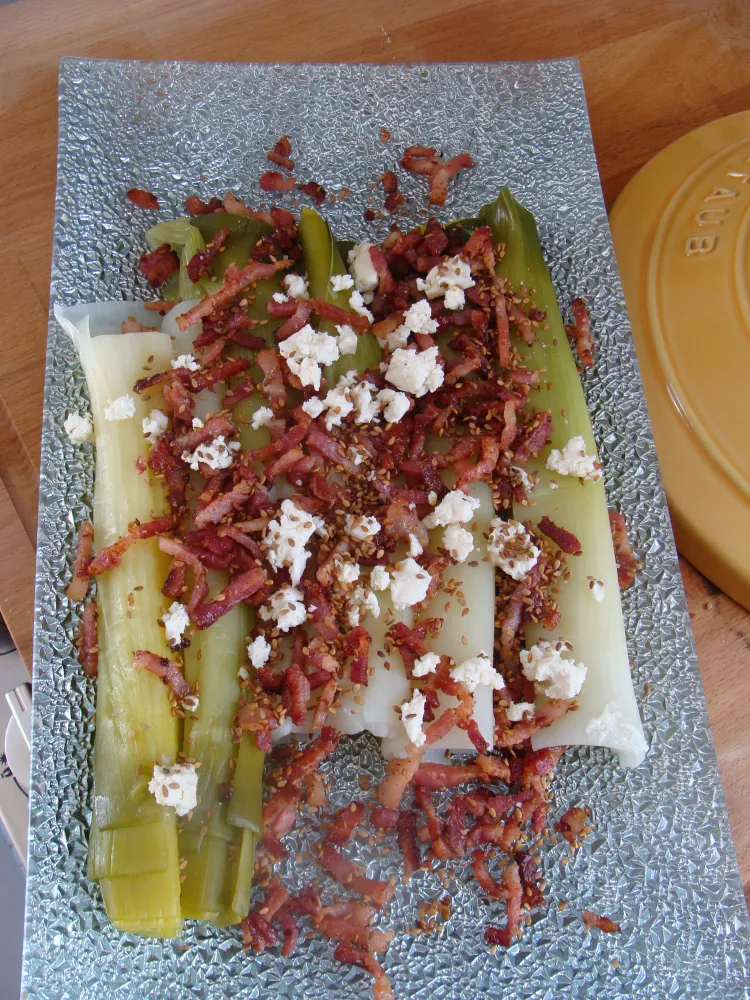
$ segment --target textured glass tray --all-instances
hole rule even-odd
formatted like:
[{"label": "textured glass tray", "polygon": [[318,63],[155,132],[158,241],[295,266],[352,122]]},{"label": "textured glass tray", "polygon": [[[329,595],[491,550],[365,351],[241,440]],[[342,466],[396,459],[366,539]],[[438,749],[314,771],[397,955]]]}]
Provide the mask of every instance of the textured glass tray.
[{"label": "textured glass tray", "polygon": [[[562,303],[581,293],[589,300],[599,349],[597,367],[584,376],[611,503],[626,511],[645,569],[624,601],[636,688],[651,749],[645,764],[631,773],[617,768],[608,752],[572,749],[556,773],[554,819],[570,804],[588,804],[595,832],[566,866],[567,846],[555,844],[544,854],[549,901],[518,944],[493,956],[481,938],[491,913],[464,867],[455,866],[452,917],[437,935],[399,935],[385,960],[397,997],[473,1000],[480,996],[522,1000],[578,995],[593,1000],[630,996],[740,999],[748,994],[748,919],[726,816],[673,541],[604,207],[578,67],[573,61],[527,64],[400,66],[291,66],[105,62],[71,59],[61,65],[59,151],[52,300],[67,304],[96,299],[145,297],[146,289],[134,276],[143,227],[154,217],[133,209],[122,196],[133,185],[157,192],[165,218],[180,213],[185,195],[233,191],[257,203],[265,150],[285,131],[293,138],[298,179],[320,181],[330,193],[348,187],[352,193],[325,206],[336,233],[359,238],[372,229],[362,219],[372,183],[409,143],[435,144],[451,154],[468,148],[478,164],[453,184],[442,217],[471,214],[505,183],[536,214]],[[188,925],[183,942],[162,944],[116,933],[107,923],[97,888],[85,880],[86,836],[90,813],[94,687],[81,676],[72,644],[75,621],[62,594],[74,545],[74,527],[90,508],[93,456],[70,447],[61,425],[67,408],[85,395],[68,340],[51,320],[46,376],[37,572],[33,758],[24,994],[45,1000],[285,998],[315,996],[328,1000],[369,996],[369,976],[333,962],[330,943],[304,940],[291,959],[241,952],[238,933]],[[374,739],[351,740],[329,764],[336,805],[359,789],[357,774],[364,766],[375,778],[383,770]],[[385,926],[414,925],[419,900],[442,898],[446,889],[434,875],[421,872],[399,890]],[[582,906],[622,921],[622,935],[583,934]],[[425,182],[408,177],[402,187],[424,205]],[[371,857],[370,873],[390,873],[389,858]],[[377,135],[383,125],[393,134],[387,146]]]}]

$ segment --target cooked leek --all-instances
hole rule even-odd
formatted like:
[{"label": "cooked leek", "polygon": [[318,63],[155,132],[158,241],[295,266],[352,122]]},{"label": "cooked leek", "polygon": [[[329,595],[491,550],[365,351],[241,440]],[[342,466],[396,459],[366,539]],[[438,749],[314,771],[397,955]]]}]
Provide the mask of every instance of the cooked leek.
[{"label": "cooked leek", "polygon": [[[528,468],[540,478],[531,498],[534,506],[514,509],[514,515],[535,525],[545,515],[578,537],[583,553],[569,558],[570,578],[560,589],[558,604],[562,616],[560,627],[552,632],[538,627],[527,629],[527,646],[543,639],[567,638],[573,648],[573,656],[587,667],[587,677],[577,701],[580,707],[532,738],[535,748],[561,744],[601,745],[617,750],[624,766],[637,766],[643,758],[646,746],[633,688],[603,482],[582,481],[550,472],[545,465],[551,448],[561,449],[573,436],[583,436],[588,454],[596,453],[591,423],[577,368],[558,308],[555,291],[543,257],[534,218],[504,188],[496,201],[479,212],[480,222],[491,226],[494,240],[506,246],[496,270],[514,288],[524,286],[537,307],[547,313],[544,328],[538,330],[538,341],[531,347],[517,345],[528,367],[545,372],[541,390],[532,395],[531,402],[539,410],[550,408],[555,426],[550,444]],[[603,583],[604,595],[600,604],[595,598],[590,585],[592,580]]]},{"label": "cooked leek", "polygon": [[[175,814],[157,805],[147,788],[155,763],[174,762],[179,745],[179,722],[172,712],[166,688],[155,675],[133,668],[133,650],[145,649],[164,657],[170,655],[162,629],[157,623],[166,609],[159,587],[169,567],[154,538],[139,542],[124,554],[121,564],[99,578],[97,592],[99,608],[99,671],[96,708],[97,720],[94,753],[94,803],[90,850],[90,876],[99,879],[110,920],[120,929],[161,937],[177,936],[181,930],[180,891]],[[57,318],[76,346],[88,384],[96,435],[97,452],[94,509],[95,545],[98,550],[125,534],[132,519],[147,521],[164,509],[164,497],[160,483],[134,475],[137,460],[148,456],[140,422],[154,403],[135,397],[135,416],[121,421],[106,421],[103,412],[111,400],[130,392],[146,366],[168,368],[172,354],[170,338],[163,333],[135,333],[123,336],[113,323],[112,334],[90,337],[88,315],[73,323],[58,309]]]}]

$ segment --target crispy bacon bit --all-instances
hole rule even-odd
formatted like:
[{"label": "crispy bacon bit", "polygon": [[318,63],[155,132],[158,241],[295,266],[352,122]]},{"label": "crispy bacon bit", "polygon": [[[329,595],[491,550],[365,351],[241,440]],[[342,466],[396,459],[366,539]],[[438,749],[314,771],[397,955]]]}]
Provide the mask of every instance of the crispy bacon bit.
[{"label": "crispy bacon bit", "polygon": [[617,511],[609,510],[609,518],[615,554],[619,587],[621,591],[625,591],[633,584],[636,574],[641,568],[641,564],[637,561],[627,534],[627,528],[624,516]]},{"label": "crispy bacon bit", "polygon": [[145,209],[157,210],[159,206],[158,200],[155,195],[143,189],[133,188],[126,193],[126,198],[137,207]]},{"label": "crispy bacon bit", "polygon": [[487,863],[489,856],[486,850],[478,849],[472,853],[472,865],[475,878],[485,892],[492,898],[501,898],[505,895],[503,887],[492,876],[487,867]]},{"label": "crispy bacon bit", "polygon": [[358,966],[371,974],[374,978],[373,994],[374,1000],[394,1000],[393,993],[387,976],[381,965],[369,951],[341,941],[337,946],[334,953],[334,959],[343,963]]},{"label": "crispy bacon bit", "polygon": [[449,857],[451,853],[444,839],[443,834],[442,824],[437,814],[430,791],[425,788],[417,786],[414,792],[415,803],[426,817],[432,852],[435,857],[442,860]]},{"label": "crispy bacon bit", "polygon": [[447,189],[450,181],[460,170],[472,168],[474,164],[472,157],[465,152],[452,157],[434,171],[431,176],[429,200],[430,204],[438,206],[444,205],[447,197]]},{"label": "crispy bacon bit", "polygon": [[563,552],[573,555],[579,555],[583,550],[580,542],[576,536],[570,532],[554,523],[550,518],[545,515],[538,523],[538,529],[553,541]]},{"label": "crispy bacon bit", "polygon": [[272,192],[288,192],[294,189],[295,182],[293,177],[286,177],[277,171],[269,170],[262,174],[259,180],[259,185],[262,190]]},{"label": "crispy bacon bit", "polygon": [[621,925],[609,918],[601,916],[590,910],[584,909],[582,912],[582,918],[587,930],[596,929],[606,933],[621,933]]},{"label": "crispy bacon bit", "polygon": [[486,780],[493,778],[507,783],[510,779],[510,770],[508,764],[503,758],[495,756],[491,757],[483,754],[477,756],[475,763],[477,767],[487,775]]},{"label": "crispy bacon bit", "polygon": [[85,603],[82,611],[80,625],[80,645],[78,655],[79,662],[87,677],[96,677],[98,672],[98,648],[97,625],[98,609],[96,601],[92,600]]},{"label": "crispy bacon bit", "polygon": [[296,922],[290,912],[284,906],[276,912],[276,920],[281,926],[282,930],[283,942],[281,950],[281,956],[285,957],[295,948],[299,938],[299,931]]},{"label": "crispy bacon bit", "polygon": [[386,775],[377,790],[376,795],[379,802],[385,809],[394,809],[398,807],[406,789],[420,765],[424,752],[423,748],[417,749],[410,743],[407,748],[408,756],[404,758],[395,758],[388,762]]},{"label": "crispy bacon bit", "polygon": [[280,355],[276,349],[265,349],[258,352],[256,362],[264,374],[264,380],[262,386],[262,390],[269,400],[274,408],[279,408],[286,405],[286,389],[284,385]]},{"label": "crispy bacon bit", "polygon": [[145,650],[135,650],[133,663],[135,668],[144,669],[156,675],[165,683],[180,701],[184,701],[194,695],[192,688],[185,678],[180,665],[174,661]]},{"label": "crispy bacon bit", "polygon": [[[416,830],[416,812],[412,810],[400,810],[397,815],[397,836],[399,847],[402,853],[404,865],[404,879],[408,880],[413,872],[421,867],[421,859]],[[373,822],[375,822],[375,811],[373,811]]]},{"label": "crispy bacon bit", "polygon": [[584,830],[587,818],[585,809],[578,807],[573,807],[566,811],[555,826],[555,830],[562,835],[569,845],[573,845]]},{"label": "crispy bacon bit", "polygon": [[214,600],[197,605],[189,612],[191,620],[196,627],[201,630],[207,628],[238,604],[250,597],[265,584],[265,572],[257,567],[253,568],[232,579]]},{"label": "crispy bacon bit", "polygon": [[547,442],[552,430],[552,418],[548,410],[544,412],[536,414],[534,418],[524,431],[521,441],[515,448],[515,457],[518,462],[525,462],[531,457],[536,455]]},{"label": "crispy bacon bit", "polygon": [[181,598],[187,590],[187,566],[178,559],[174,558],[161,593],[168,597],[175,598]]},{"label": "crispy bacon bit", "polygon": [[373,825],[380,829],[387,830],[396,827],[399,816],[399,810],[395,809],[386,809],[377,805],[371,809],[370,819]]},{"label": "crispy bacon bit", "polygon": [[323,843],[320,848],[320,860],[324,869],[335,879],[357,894],[371,900],[377,907],[381,908],[389,902],[393,895],[394,889],[389,882],[369,878],[360,874],[358,868],[341,855],[337,850],[328,844]]},{"label": "crispy bacon bit", "polygon": [[334,817],[326,835],[326,840],[334,844],[344,844],[349,841],[363,821],[365,813],[365,805],[361,802],[353,802],[338,811]]},{"label": "crispy bacon bit", "polygon": [[271,947],[278,943],[278,935],[269,921],[256,910],[252,910],[240,924],[243,934],[243,946],[245,950],[251,949],[261,953],[266,947]]},{"label": "crispy bacon bit", "polygon": [[88,589],[90,577],[89,566],[93,546],[94,532],[93,525],[88,521],[83,521],[79,529],[72,578],[66,592],[66,597],[71,601],[79,601],[85,597]]},{"label": "crispy bacon bit", "polygon": [[417,769],[412,784],[432,790],[443,790],[454,787],[467,782],[477,780],[488,780],[486,773],[483,769],[475,765],[451,765],[435,763],[421,763]]},{"label": "crispy bacon bit", "polygon": [[391,134],[389,130],[382,126],[379,130],[379,137],[383,143],[388,143],[391,138]]},{"label": "crispy bacon bit", "polygon": [[539,882],[539,876],[536,857],[525,851],[517,851],[516,860],[518,864],[525,902],[532,908],[539,906],[543,903],[543,894]]},{"label": "crispy bacon bit", "polygon": [[201,529],[212,524],[217,524],[228,514],[242,506],[247,502],[252,491],[251,485],[245,481],[241,481],[229,491],[218,496],[196,512],[194,520],[197,528]]},{"label": "crispy bacon bit", "polygon": [[254,262],[249,264],[241,270],[232,264],[227,268],[223,285],[215,292],[207,296],[198,304],[177,318],[177,326],[183,331],[214,312],[228,305],[246,288],[256,281],[273,278],[278,270],[285,270],[294,263],[290,259],[284,258],[274,263],[264,263]]},{"label": "crispy bacon bit", "polygon": [[218,230],[209,244],[202,250],[197,251],[187,264],[187,274],[192,282],[198,282],[201,278],[210,276],[211,263],[220,252],[231,233],[231,229],[227,226]]},{"label": "crispy bacon bit", "polygon": [[175,529],[175,520],[173,516],[167,515],[142,524],[136,521],[129,526],[128,533],[100,551],[88,564],[88,571],[91,576],[99,575],[119,565],[125,553],[136,541],[153,537]]},{"label": "crispy bacon bit", "polygon": [[285,672],[282,703],[292,721],[296,725],[302,726],[305,722],[307,717],[307,709],[311,692],[309,681],[301,669],[297,664],[291,664]]},{"label": "crispy bacon bit", "polygon": [[160,287],[171,275],[179,270],[180,263],[177,255],[168,244],[164,243],[152,251],[142,254],[139,260],[139,269],[152,287]]},{"label": "crispy bacon bit", "polygon": [[212,197],[208,203],[203,202],[197,195],[190,195],[185,202],[185,211],[191,215],[200,215],[212,213],[223,208],[222,200],[216,197]]},{"label": "crispy bacon bit", "polygon": [[[311,313],[312,309],[311,303],[305,299],[297,299],[291,301],[294,306],[294,310],[285,322],[278,327],[275,333],[275,339],[279,342],[284,340],[301,329],[307,322]],[[284,307],[290,304],[288,303],[276,304]],[[273,311],[269,308],[269,312]]]},{"label": "crispy bacon bit", "polygon": [[223,397],[222,405],[227,409],[231,409],[244,399],[250,397],[255,391],[256,387],[252,378],[248,377],[233,388],[228,390]]},{"label": "crispy bacon bit", "polygon": [[481,456],[478,463],[464,471],[459,478],[454,488],[458,490],[466,490],[469,484],[475,481],[489,479],[500,457],[500,442],[490,435],[483,435],[481,439]]},{"label": "crispy bacon bit", "polygon": [[345,635],[344,646],[346,654],[352,658],[350,669],[350,676],[352,683],[366,686],[368,682],[368,664],[369,652],[372,640],[369,633],[363,626],[357,626]]},{"label": "crispy bacon bit", "polygon": [[586,368],[593,367],[594,363],[593,347],[594,343],[590,325],[590,318],[585,300],[581,298],[575,298],[571,304],[571,309],[573,317],[573,323],[565,327],[567,335],[576,342],[579,360],[582,367]]},{"label": "crispy bacon bit", "polygon": [[194,575],[193,589],[187,605],[189,616],[195,607],[203,602],[208,594],[207,571],[198,555],[181,542],[171,538],[160,537],[158,543],[161,550],[171,555],[182,562],[192,567]]},{"label": "crispy bacon bit", "polygon": [[369,322],[367,317],[359,315],[346,309],[341,308],[323,299],[315,298],[308,300],[312,310],[317,315],[325,319],[329,319],[338,324],[348,324],[360,333],[367,329]]},{"label": "crispy bacon bit", "polygon": [[283,135],[274,145],[271,151],[267,152],[267,158],[271,161],[289,170],[294,170],[294,161],[288,157],[292,149],[290,140],[287,135]]},{"label": "crispy bacon bit", "polygon": [[507,919],[506,928],[488,927],[485,932],[485,941],[491,945],[499,945],[503,947],[510,947],[513,941],[521,932],[520,922],[523,897],[523,889],[517,863],[511,863],[503,871],[501,882],[501,890],[507,901]]},{"label": "crispy bacon bit", "polygon": [[281,856],[284,856],[284,850],[280,842],[292,829],[296,821],[298,806],[301,796],[301,787],[297,784],[289,784],[275,792],[263,807],[262,822],[263,842],[267,847],[271,847],[275,854],[280,853],[274,848],[277,843],[281,851]]},{"label": "crispy bacon bit", "polygon": [[310,181],[302,184],[297,184],[297,188],[315,201],[317,205],[321,205],[325,201],[326,195],[326,191],[321,185],[314,181]]}]

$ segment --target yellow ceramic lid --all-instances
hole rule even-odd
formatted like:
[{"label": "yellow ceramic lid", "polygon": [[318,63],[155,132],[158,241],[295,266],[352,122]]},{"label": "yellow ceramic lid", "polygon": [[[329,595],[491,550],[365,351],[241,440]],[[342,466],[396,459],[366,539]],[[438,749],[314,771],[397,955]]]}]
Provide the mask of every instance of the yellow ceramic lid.
[{"label": "yellow ceramic lid", "polygon": [[612,210],[610,222],[679,550],[704,574],[745,607],[750,606],[750,111],[715,121],[679,139],[656,156],[626,186]]}]

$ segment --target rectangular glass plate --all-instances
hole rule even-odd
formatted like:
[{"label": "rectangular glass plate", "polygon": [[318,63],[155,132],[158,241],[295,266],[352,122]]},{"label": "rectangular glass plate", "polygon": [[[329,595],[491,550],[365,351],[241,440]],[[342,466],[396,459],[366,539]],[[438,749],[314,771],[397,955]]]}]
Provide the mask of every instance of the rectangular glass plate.
[{"label": "rectangular glass plate", "polygon": [[[379,208],[383,192],[369,187],[409,143],[433,144],[450,154],[469,149],[478,165],[454,181],[442,219],[473,213],[506,183],[536,215],[562,303],[583,294],[590,303],[598,347],[597,366],[583,376],[612,504],[626,512],[645,569],[624,600],[634,677],[651,751],[644,765],[631,773],[618,769],[608,751],[571,750],[556,773],[554,819],[570,804],[589,806],[594,832],[567,865],[564,843],[544,851],[549,901],[512,949],[492,955],[481,938],[491,913],[464,864],[454,867],[452,917],[437,935],[396,937],[385,962],[398,999],[474,1000],[480,996],[526,999],[578,995],[593,1000],[630,996],[662,1000],[669,995],[736,1000],[747,995],[748,918],[726,815],[673,540],[603,203],[579,70],[575,61],[517,64],[393,66],[347,65],[310,66],[148,63],[66,59],[61,63],[59,152],[51,299],[63,303],[148,296],[135,271],[144,227],[154,219],[125,202],[126,189],[139,186],[158,193],[162,219],[182,213],[184,197],[232,191],[258,204],[257,176],[268,166],[264,152],[285,131],[293,138],[297,178],[321,182],[330,194],[350,188],[350,195],[325,204],[336,233],[358,238],[373,230],[362,218],[370,196]],[[51,318],[47,359],[37,567],[33,756],[24,993],[41,1000],[127,998],[349,998],[369,996],[369,977],[333,961],[330,943],[304,940],[294,955],[242,953],[239,933],[188,924],[183,942],[159,943],[119,934],[107,923],[97,888],[86,881],[86,839],[90,813],[94,688],[81,674],[72,647],[76,620],[63,594],[74,546],[74,528],[91,507],[93,454],[70,447],[61,424],[68,408],[86,404],[82,380],[68,341]],[[349,743],[330,764],[335,806],[359,791],[358,772],[382,773],[376,741],[364,736]],[[415,926],[419,901],[444,897],[443,881],[424,871],[400,888],[385,927]],[[622,935],[583,934],[583,906],[622,921]],[[426,184],[420,178],[406,178],[403,186],[414,205],[424,205]],[[390,874],[395,861],[372,855],[369,873]],[[305,878],[305,866],[291,862],[290,875]],[[383,125],[392,133],[389,145],[378,137]]]}]

